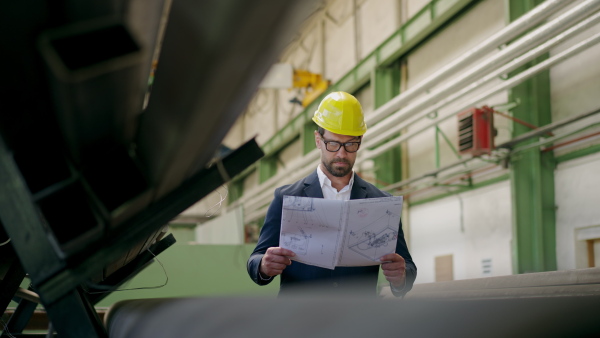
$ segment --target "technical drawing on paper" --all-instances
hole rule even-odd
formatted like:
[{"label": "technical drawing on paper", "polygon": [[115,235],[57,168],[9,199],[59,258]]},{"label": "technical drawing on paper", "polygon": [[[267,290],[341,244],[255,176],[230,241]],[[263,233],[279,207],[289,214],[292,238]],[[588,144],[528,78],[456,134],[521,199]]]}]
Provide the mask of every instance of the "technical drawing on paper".
[{"label": "technical drawing on paper", "polygon": [[286,196],[283,200],[283,208],[288,210],[307,211],[311,211],[315,210],[313,206],[313,199],[309,198],[305,198],[297,196]]},{"label": "technical drawing on paper", "polygon": [[397,229],[398,225],[395,220],[399,220],[399,215],[394,214],[388,210],[386,210],[385,215],[363,227],[349,232],[350,238],[348,242],[348,248],[361,255],[369,259],[376,261],[384,254],[390,251],[387,247],[391,241],[391,243],[396,243],[398,232],[394,229]]},{"label": "technical drawing on paper", "polygon": [[303,263],[324,267],[332,269],[335,265],[336,253],[341,235],[341,212],[343,205],[338,201],[292,196],[284,196],[281,225],[280,242],[281,247],[294,251],[297,255],[294,259]]},{"label": "technical drawing on paper", "polygon": [[316,226],[327,227],[326,215],[323,214],[324,210],[316,208],[312,198],[293,196],[284,196],[283,203],[284,215],[285,215],[282,221],[291,222],[298,222],[307,226]]},{"label": "technical drawing on paper", "polygon": [[308,246],[310,237],[305,235],[304,236],[292,233],[281,233],[281,240],[283,244],[283,247],[287,248],[293,251],[298,255],[302,255],[303,256],[307,254]]},{"label": "technical drawing on paper", "polygon": [[333,269],[337,266],[360,266],[380,264],[380,257],[395,250],[395,242],[398,236],[402,197],[377,198],[352,201],[327,200],[322,198],[316,198],[284,196],[281,223],[280,246],[293,251],[297,254],[293,260],[312,265]]}]

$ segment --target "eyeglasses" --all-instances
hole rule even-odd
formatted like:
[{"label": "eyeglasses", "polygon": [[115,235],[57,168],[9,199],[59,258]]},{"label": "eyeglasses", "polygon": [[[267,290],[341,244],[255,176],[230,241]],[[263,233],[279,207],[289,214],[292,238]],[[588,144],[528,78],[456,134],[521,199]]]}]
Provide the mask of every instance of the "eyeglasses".
[{"label": "eyeglasses", "polygon": [[326,150],[330,152],[337,152],[342,146],[343,145],[346,152],[351,153],[358,151],[360,146],[361,142],[350,142],[342,143],[335,141],[328,141],[323,138],[321,138],[321,139],[325,145]]}]

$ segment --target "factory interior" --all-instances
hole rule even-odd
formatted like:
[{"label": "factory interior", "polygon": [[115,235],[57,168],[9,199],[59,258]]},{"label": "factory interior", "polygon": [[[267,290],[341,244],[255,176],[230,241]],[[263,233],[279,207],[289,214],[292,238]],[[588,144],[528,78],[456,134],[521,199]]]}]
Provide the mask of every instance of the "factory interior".
[{"label": "factory interior", "polygon": [[[3,62],[0,123],[0,337],[263,337],[270,334],[297,337],[600,337],[600,83],[600,0],[68,0],[56,1],[22,0],[0,3],[0,57]],[[401,228],[418,272],[412,290],[398,298],[380,271],[375,298],[319,295],[285,299],[278,297],[279,279],[260,287],[248,275],[247,262],[257,242],[276,188],[291,184],[315,171],[319,162],[313,115],[326,95],[342,90],[359,100],[367,127],[353,167],[355,175],[394,196],[403,196]]]}]

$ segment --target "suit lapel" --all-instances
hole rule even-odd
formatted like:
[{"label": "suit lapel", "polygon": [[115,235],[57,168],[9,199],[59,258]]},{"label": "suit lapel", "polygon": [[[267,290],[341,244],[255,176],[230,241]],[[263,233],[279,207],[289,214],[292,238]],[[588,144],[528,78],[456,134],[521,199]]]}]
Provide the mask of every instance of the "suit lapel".
[{"label": "suit lapel", "polygon": [[307,197],[318,198],[324,198],[316,170],[315,171],[305,178],[304,183],[305,186],[304,191]]},{"label": "suit lapel", "polygon": [[363,199],[367,197],[367,190],[366,182],[360,178],[356,173],[354,176],[354,181],[351,192],[350,198],[351,200],[358,199]]}]

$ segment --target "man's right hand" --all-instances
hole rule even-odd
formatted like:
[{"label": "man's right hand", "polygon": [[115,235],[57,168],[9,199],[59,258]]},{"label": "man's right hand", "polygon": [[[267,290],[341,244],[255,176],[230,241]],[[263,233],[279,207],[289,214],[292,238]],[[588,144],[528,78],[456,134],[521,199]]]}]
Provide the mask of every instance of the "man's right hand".
[{"label": "man's right hand", "polygon": [[292,251],[279,247],[269,247],[262,258],[260,266],[260,273],[264,276],[272,277],[281,274],[287,266],[292,264],[290,257],[294,257],[296,254]]}]

